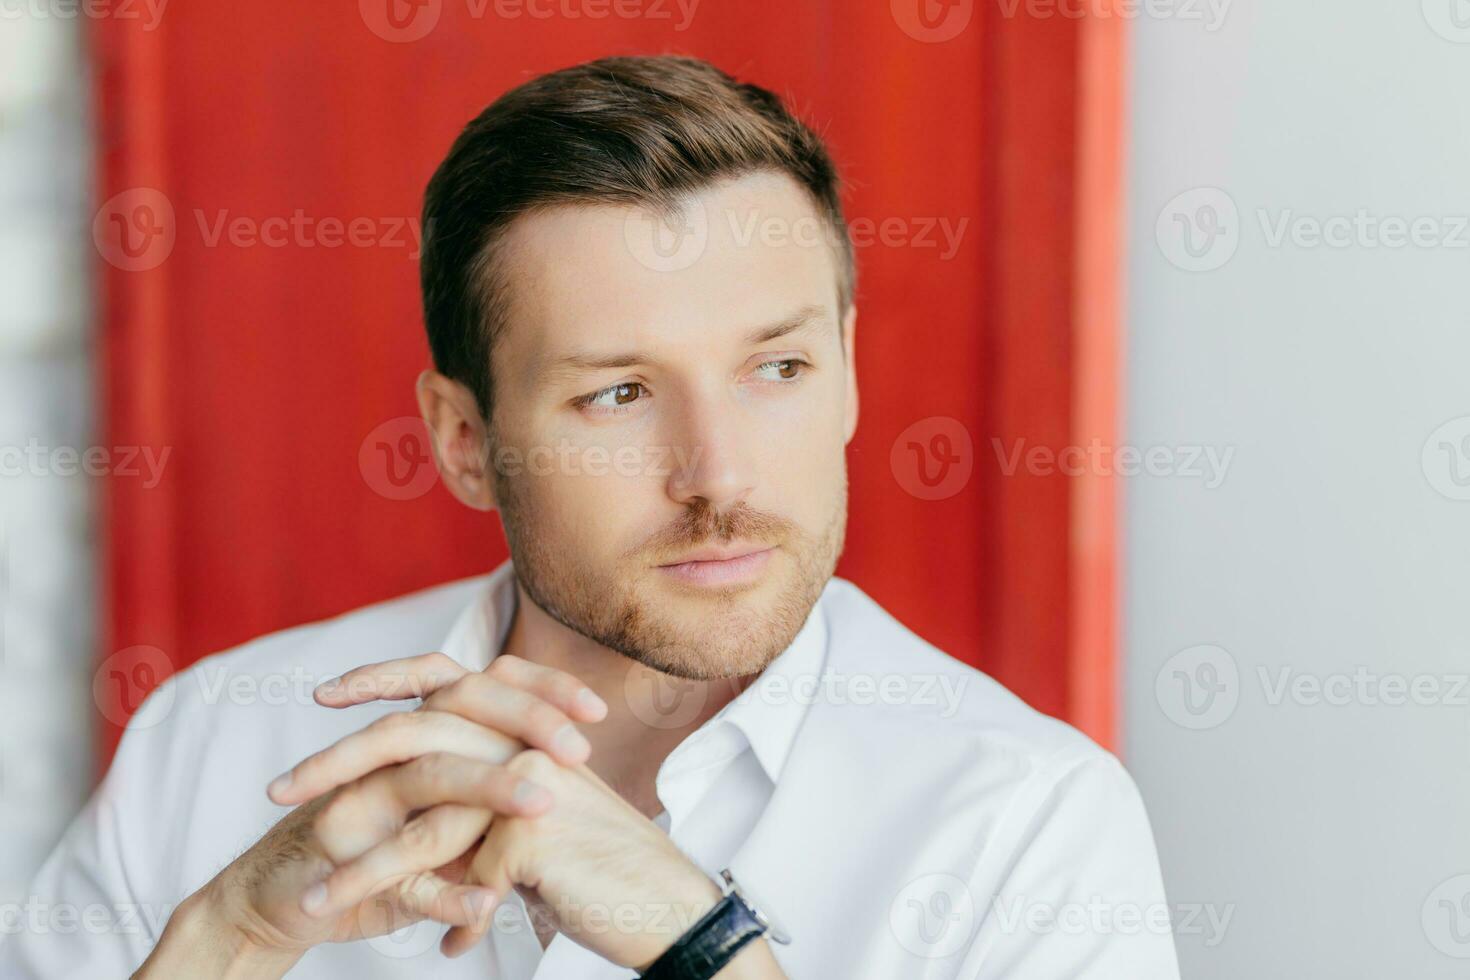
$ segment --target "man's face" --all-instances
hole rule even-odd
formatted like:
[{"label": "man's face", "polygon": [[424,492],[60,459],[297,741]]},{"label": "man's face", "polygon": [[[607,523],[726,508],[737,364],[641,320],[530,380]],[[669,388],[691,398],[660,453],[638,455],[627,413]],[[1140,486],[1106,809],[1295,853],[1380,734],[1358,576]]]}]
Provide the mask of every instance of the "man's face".
[{"label": "man's face", "polygon": [[757,174],[713,186],[690,197],[684,218],[707,230],[671,256],[649,246],[658,219],[636,208],[567,206],[521,218],[508,232],[501,257],[511,286],[509,316],[495,349],[493,443],[497,498],[520,583],[537,605],[568,627],[655,669],[680,677],[706,679],[756,674],[789,645],[833,572],[846,528],[845,446],[857,422],[850,340],[853,316],[839,322],[836,259],[825,225],[800,187],[784,175]]}]

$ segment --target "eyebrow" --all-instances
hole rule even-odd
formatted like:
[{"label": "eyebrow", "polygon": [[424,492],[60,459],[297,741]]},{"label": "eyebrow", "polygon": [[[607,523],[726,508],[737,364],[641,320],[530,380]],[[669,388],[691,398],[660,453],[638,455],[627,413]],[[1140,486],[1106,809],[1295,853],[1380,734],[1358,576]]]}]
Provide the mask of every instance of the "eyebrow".
[{"label": "eyebrow", "polygon": [[[583,371],[629,367],[655,360],[653,355],[639,350],[602,354],[573,352],[558,358],[549,365],[546,374],[562,375]],[[807,305],[779,321],[754,329],[745,339],[746,346],[754,346],[822,325],[824,321],[829,325],[833,322],[826,317],[826,312],[821,306]]]},{"label": "eyebrow", "polygon": [[825,311],[821,306],[809,305],[798,310],[790,316],[774,324],[755,330],[747,339],[747,345],[754,346],[794,333],[810,328],[825,319]]}]

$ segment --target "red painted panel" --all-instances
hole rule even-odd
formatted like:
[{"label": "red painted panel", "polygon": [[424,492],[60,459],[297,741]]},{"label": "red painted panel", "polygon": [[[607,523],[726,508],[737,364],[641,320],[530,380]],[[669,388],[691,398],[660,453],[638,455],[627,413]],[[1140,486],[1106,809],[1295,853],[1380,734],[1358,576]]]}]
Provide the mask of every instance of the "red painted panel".
[{"label": "red painted panel", "polygon": [[[104,301],[101,391],[109,444],[171,451],[158,487],[114,478],[105,490],[104,654],[122,685],[152,683],[140,645],[159,649],[173,669],[259,634],[487,568],[505,553],[496,525],[460,507],[440,488],[414,478],[413,442],[392,420],[415,415],[411,382],[428,358],[419,311],[413,234],[424,184],[460,127],[498,93],[533,74],[605,54],[673,51],[697,55],[785,94],[826,137],[847,178],[860,264],[858,355],[864,418],[851,452],[852,523],[841,569],[925,637],[1105,740],[1111,738],[1113,562],[1111,491],[1059,478],[1004,474],[991,439],[1067,444],[1087,432],[1112,436],[1113,380],[1080,383],[1080,372],[1107,371],[1116,348],[1116,228],[1084,205],[1098,197],[1115,206],[1116,167],[1087,178],[1086,160],[1107,160],[1117,141],[1118,38],[1067,18],[1004,17],[997,6],[906,0],[862,5],[700,2],[689,21],[674,0],[524,4],[478,0],[362,0],[361,4],[170,5],[155,31],[127,19],[96,23],[100,201],[128,191],[98,223]],[[173,244],[145,237],[172,211]],[[104,760],[119,732],[111,723],[103,731]],[[136,699],[102,707],[111,722]],[[341,243],[355,220],[365,244]],[[578,12],[539,19],[531,9]],[[241,217],[260,239],[235,233]]]}]

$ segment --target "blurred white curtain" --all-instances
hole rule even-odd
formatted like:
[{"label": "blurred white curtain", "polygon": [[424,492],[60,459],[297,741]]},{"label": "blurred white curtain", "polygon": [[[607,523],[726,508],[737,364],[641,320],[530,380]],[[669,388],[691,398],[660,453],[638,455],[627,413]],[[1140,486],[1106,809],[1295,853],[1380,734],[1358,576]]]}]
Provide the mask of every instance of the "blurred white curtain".
[{"label": "blurred white curtain", "polygon": [[0,4],[0,842],[0,907],[25,901],[28,880],[86,796],[93,772],[91,669],[95,648],[94,491],[66,451],[84,452],[93,439],[91,290],[89,77],[82,50],[83,24],[43,5]]}]

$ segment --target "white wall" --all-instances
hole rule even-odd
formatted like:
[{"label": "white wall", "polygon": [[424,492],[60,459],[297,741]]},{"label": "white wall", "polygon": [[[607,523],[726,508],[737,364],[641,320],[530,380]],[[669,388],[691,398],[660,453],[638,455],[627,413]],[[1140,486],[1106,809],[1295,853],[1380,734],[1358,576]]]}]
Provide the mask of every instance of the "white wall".
[{"label": "white wall", "polygon": [[92,490],[73,456],[69,464],[57,450],[83,452],[89,446],[92,412],[90,302],[91,215],[88,209],[91,157],[85,113],[88,79],[81,52],[81,27],[74,17],[34,16],[28,10],[49,8],[0,2],[0,910],[23,901],[32,875],[89,791],[94,768],[92,662],[95,652]]},{"label": "white wall", "polygon": [[[1183,477],[1132,478],[1126,485],[1125,755],[1149,803],[1173,904],[1207,903],[1233,914],[1222,940],[1210,947],[1208,931],[1178,937],[1185,978],[1467,977],[1470,969],[1470,876],[1470,826],[1470,578],[1470,133],[1470,3],[1457,0],[1236,0],[1217,32],[1178,18],[1141,18],[1133,33],[1127,433],[1132,445],[1235,447],[1226,478],[1215,490]],[[1282,218],[1348,219],[1346,247],[1312,244],[1310,224],[1273,242]],[[1383,246],[1401,232],[1390,219],[1422,219],[1419,245]],[[1214,206],[1220,233],[1207,250],[1200,205]],[[1177,214],[1194,223],[1193,254],[1184,248]],[[1283,670],[1307,687],[1277,697]],[[1419,706],[1391,680],[1419,684]],[[1315,678],[1333,694],[1313,697]]]}]

